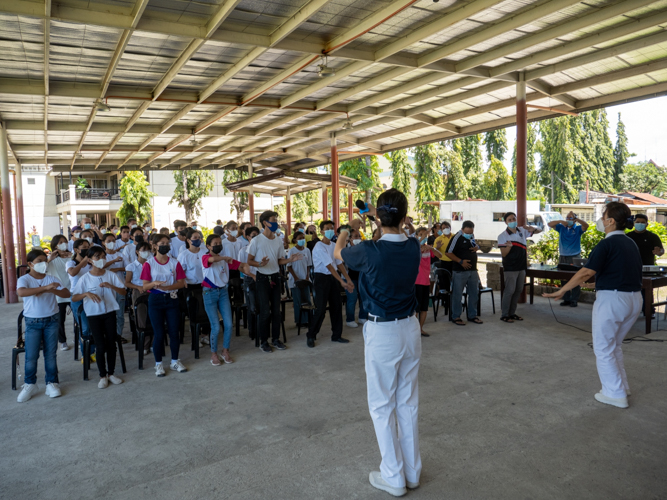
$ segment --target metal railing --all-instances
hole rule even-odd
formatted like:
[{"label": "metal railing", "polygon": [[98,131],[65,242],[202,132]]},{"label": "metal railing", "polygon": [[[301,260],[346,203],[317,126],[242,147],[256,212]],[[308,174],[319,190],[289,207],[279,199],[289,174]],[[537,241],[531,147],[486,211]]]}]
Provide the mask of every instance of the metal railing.
[{"label": "metal railing", "polygon": [[[75,190],[76,200],[120,200],[120,190],[117,188],[82,188]],[[70,190],[62,190],[60,194],[56,194],[56,203],[58,204],[66,202],[70,200]]]}]

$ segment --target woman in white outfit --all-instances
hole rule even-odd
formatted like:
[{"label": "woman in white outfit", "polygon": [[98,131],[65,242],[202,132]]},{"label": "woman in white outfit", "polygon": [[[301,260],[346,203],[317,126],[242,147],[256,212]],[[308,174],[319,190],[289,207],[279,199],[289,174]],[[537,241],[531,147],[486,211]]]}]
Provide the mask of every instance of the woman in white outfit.
[{"label": "woman in white outfit", "polygon": [[642,284],[642,261],[637,245],[625,234],[624,230],[633,228],[633,219],[629,208],[623,203],[612,202],[607,205],[602,217],[597,222],[597,229],[606,233],[605,237],[592,251],[586,265],[564,286],[557,292],[543,295],[550,298],[559,299],[569,290],[586,282],[595,276],[596,282],[596,300],[593,308],[592,321],[592,337],[598,372],[602,387],[601,391],[594,396],[597,401],[621,408],[627,408],[630,390],[624,366],[622,347],[622,342],[641,312],[642,302],[641,290]]}]

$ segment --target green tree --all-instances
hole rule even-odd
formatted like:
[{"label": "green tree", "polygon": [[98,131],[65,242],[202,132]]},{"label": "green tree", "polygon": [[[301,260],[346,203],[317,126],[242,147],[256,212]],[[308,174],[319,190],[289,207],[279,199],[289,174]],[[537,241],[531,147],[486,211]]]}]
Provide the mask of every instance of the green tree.
[{"label": "green tree", "polygon": [[144,221],[149,220],[151,213],[151,198],[157,195],[149,190],[149,184],[144,173],[139,171],[130,171],[125,173],[124,177],[120,180],[120,194],[122,202],[121,206],[116,215],[120,220],[122,224],[126,224],[127,220],[131,218],[135,218],[139,221]]},{"label": "green tree", "polygon": [[488,132],[484,134],[484,143],[486,150],[489,163],[492,156],[503,162],[505,158],[505,155],[508,149],[507,140],[506,129],[501,129]]},{"label": "green tree", "polygon": [[651,162],[638,162],[640,163],[626,165],[624,170],[620,177],[620,191],[629,191],[643,193],[649,193],[661,197],[667,195],[667,168],[658,166]]},{"label": "green tree", "polygon": [[345,176],[349,177],[357,181],[357,190],[366,192],[366,202],[373,198],[373,193],[381,193],[382,187],[379,177],[380,170],[379,163],[376,156],[367,156],[364,158],[357,158],[350,160],[344,161],[339,164],[339,174]]},{"label": "green tree", "polygon": [[319,193],[318,189],[305,192],[299,193],[292,197],[292,213],[296,221],[304,221],[308,215],[312,223],[314,213],[315,214],[320,212]]},{"label": "green tree", "polygon": [[384,155],[386,159],[390,161],[390,166],[392,174],[392,187],[404,193],[409,198],[411,189],[412,167],[409,162],[407,152],[406,150],[402,149]]},{"label": "green tree", "polygon": [[440,156],[440,160],[444,178],[444,198],[447,200],[464,200],[469,197],[470,183],[463,170],[460,148],[454,148],[460,144],[449,141],[441,142]]},{"label": "green tree", "polygon": [[513,198],[513,182],[504,165],[499,159],[492,155],[490,165],[484,175],[484,198],[491,201],[502,200],[508,200]]},{"label": "green tree", "polygon": [[469,196],[473,198],[481,198],[483,195],[483,179],[484,175],[483,166],[483,161],[481,147],[481,134],[474,134],[454,141],[455,144],[454,149],[459,151],[461,155],[463,170],[470,184]]},{"label": "green tree", "polygon": [[628,160],[631,155],[628,149],[628,140],[625,129],[625,125],[621,119],[621,114],[619,111],[618,116],[618,121],[616,131],[617,139],[613,154],[614,158],[614,186],[616,190],[620,189],[621,181],[621,176],[623,173]]},{"label": "green tree", "polygon": [[[232,192],[232,201],[230,204],[230,215],[236,211],[236,221],[238,222],[242,221],[244,212],[248,209],[249,205],[248,198],[248,192]],[[248,177],[248,171],[241,168],[242,169],[228,169],[223,171],[223,178],[222,185],[224,194],[228,194],[230,192],[226,187],[227,184],[247,179]],[[250,222],[254,224],[254,220]]]},{"label": "green tree", "polygon": [[207,196],[213,188],[215,179],[213,174],[209,171],[195,170],[178,170],[173,172],[173,177],[176,184],[174,194],[169,203],[176,203],[179,207],[184,208],[187,222],[193,221],[195,217],[200,215],[203,198]]},{"label": "green tree", "polygon": [[444,185],[440,169],[440,146],[435,144],[428,144],[421,146],[417,146],[414,150],[416,177],[416,210],[422,213],[426,216],[431,215],[437,218],[439,212],[438,207],[425,204],[429,201],[441,201],[444,197]]}]

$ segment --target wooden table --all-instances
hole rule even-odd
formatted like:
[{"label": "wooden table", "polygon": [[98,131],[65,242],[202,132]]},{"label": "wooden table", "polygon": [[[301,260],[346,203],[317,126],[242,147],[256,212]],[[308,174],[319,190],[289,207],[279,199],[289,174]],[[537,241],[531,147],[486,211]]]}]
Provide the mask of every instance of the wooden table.
[{"label": "wooden table", "polygon": [[[568,281],[577,273],[573,271],[558,270],[557,266],[535,264],[528,267],[526,272],[526,276],[530,281],[525,284],[529,285],[530,305],[534,303],[534,284],[535,278],[544,279]],[[650,276],[644,275],[642,279],[642,287],[646,298],[644,306],[645,320],[645,333],[651,333],[651,324],[652,310],[654,305],[653,300],[653,291],[658,288],[667,286],[667,275]],[[500,268],[501,290],[501,296],[504,291],[504,271],[502,267]],[[586,283],[593,288],[595,281],[595,275]],[[665,305],[661,301],[658,305]]]}]

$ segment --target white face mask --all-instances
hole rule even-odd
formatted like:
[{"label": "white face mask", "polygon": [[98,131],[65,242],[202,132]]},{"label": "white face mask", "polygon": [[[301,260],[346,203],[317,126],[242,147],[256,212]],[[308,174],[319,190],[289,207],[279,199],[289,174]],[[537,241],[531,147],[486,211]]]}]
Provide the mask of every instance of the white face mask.
[{"label": "white face mask", "polygon": [[601,232],[605,232],[605,227],[604,220],[603,218],[599,218],[596,222],[596,229]]},{"label": "white face mask", "polygon": [[131,229],[133,229],[137,227],[137,224],[132,224],[131,227]]},{"label": "white face mask", "polygon": [[229,230],[229,235],[235,238],[237,237],[238,233],[238,231],[236,230],[231,230],[230,232]]},{"label": "white face mask", "polygon": [[96,268],[100,269],[104,268],[105,264],[106,264],[105,260],[101,259],[100,259],[96,261],[92,261],[92,263]]},{"label": "white face mask", "polygon": [[80,237],[80,233],[74,233],[74,237],[75,239],[79,239]]},{"label": "white face mask", "polygon": [[41,274],[45,274],[47,270],[48,265],[47,262],[40,262],[33,265],[33,267],[34,271]]},{"label": "white face mask", "polygon": [[57,249],[60,251],[66,251],[68,248],[68,244],[66,243],[61,243],[57,245]]},{"label": "white face mask", "polygon": [[449,235],[451,234],[451,230],[450,228],[447,228],[443,229],[443,234],[445,235]]},{"label": "white face mask", "polygon": [[93,239],[90,237],[85,237],[87,238],[83,238],[87,241],[91,244],[92,244]]},{"label": "white face mask", "polygon": [[352,240],[353,245],[358,245],[363,241],[360,239],[356,239]]},{"label": "white face mask", "polygon": [[145,260],[148,260],[151,256],[152,255],[150,251],[141,251],[140,253],[139,251],[139,256]]},{"label": "white face mask", "polygon": [[110,250],[114,250],[116,246],[116,245],[115,241],[110,241],[105,243],[106,248]]}]

